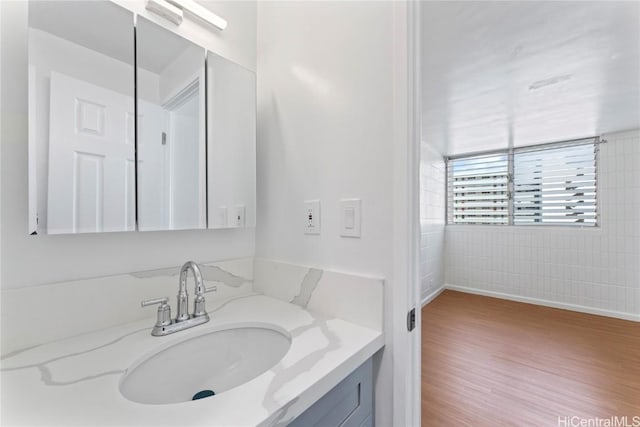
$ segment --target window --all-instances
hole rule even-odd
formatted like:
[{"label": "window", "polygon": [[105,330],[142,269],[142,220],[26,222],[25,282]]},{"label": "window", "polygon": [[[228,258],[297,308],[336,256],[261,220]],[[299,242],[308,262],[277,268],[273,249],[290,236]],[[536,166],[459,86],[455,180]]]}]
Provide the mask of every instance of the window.
[{"label": "window", "polygon": [[508,156],[505,152],[497,155],[465,157],[448,161],[448,182],[449,186],[448,197],[449,207],[448,214],[450,223],[483,224],[507,224],[509,220],[509,194],[508,183],[509,179]]},{"label": "window", "polygon": [[524,149],[514,151],[514,225],[540,224],[563,225],[596,225],[596,152],[594,144],[582,144],[582,145]]},{"label": "window", "polygon": [[465,156],[448,159],[448,224],[550,225],[595,226],[597,222],[597,139],[591,138],[584,140],[525,147],[484,155]]}]

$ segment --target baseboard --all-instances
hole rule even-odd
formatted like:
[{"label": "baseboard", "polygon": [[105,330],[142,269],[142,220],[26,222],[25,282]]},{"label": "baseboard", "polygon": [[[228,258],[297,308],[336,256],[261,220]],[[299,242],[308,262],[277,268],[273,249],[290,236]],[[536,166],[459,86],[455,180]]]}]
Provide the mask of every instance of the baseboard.
[{"label": "baseboard", "polygon": [[421,304],[422,308],[423,307],[429,303],[434,299],[442,292],[444,291],[446,285],[442,285],[444,286],[441,286],[430,294],[423,298]]},{"label": "baseboard", "polygon": [[597,315],[633,321],[640,322],[640,315],[629,313],[601,309],[585,306],[529,297],[525,297],[511,294],[466,287],[448,284],[444,284],[443,289],[492,297],[520,302],[534,304],[549,307]]}]

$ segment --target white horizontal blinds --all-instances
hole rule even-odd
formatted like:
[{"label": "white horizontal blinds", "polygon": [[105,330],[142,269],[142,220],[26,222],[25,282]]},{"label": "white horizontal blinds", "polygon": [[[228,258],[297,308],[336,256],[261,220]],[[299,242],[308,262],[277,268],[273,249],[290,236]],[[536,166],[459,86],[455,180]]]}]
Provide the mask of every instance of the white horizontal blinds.
[{"label": "white horizontal blinds", "polygon": [[455,224],[508,224],[509,218],[508,169],[508,153],[500,153],[491,155],[473,156],[448,160],[448,222]]},{"label": "white horizontal blinds", "polygon": [[562,225],[595,226],[597,221],[596,208],[596,144],[595,138],[574,143],[557,144],[514,150],[514,225]]}]

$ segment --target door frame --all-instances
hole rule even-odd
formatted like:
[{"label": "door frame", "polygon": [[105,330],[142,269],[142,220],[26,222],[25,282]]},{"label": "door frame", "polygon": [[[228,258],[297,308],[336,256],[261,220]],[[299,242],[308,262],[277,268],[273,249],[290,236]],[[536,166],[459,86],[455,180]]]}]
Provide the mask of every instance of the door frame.
[{"label": "door frame", "polygon": [[[420,187],[419,183],[421,126],[420,13],[420,1],[408,0],[395,3],[393,20],[394,30],[394,189],[394,272],[395,285],[393,291],[393,425],[398,426],[421,426],[421,344],[420,261]],[[407,328],[407,313],[415,308],[415,327],[411,333]]]},{"label": "door frame", "polygon": [[199,173],[199,182],[206,184],[200,186],[198,197],[198,224],[195,228],[207,228],[206,221],[206,191],[207,186],[206,179],[206,149],[207,139],[205,122],[206,118],[206,92],[204,74],[205,70],[196,74],[186,85],[168,98],[161,106],[164,117],[163,127],[169,144],[169,148],[166,154],[168,158],[167,164],[168,186],[168,230],[179,229],[175,227],[174,220],[175,212],[174,194],[176,190],[174,183],[175,159],[175,151],[178,147],[175,143],[175,111],[186,103],[192,101],[195,97],[198,101],[199,126],[198,133]]}]

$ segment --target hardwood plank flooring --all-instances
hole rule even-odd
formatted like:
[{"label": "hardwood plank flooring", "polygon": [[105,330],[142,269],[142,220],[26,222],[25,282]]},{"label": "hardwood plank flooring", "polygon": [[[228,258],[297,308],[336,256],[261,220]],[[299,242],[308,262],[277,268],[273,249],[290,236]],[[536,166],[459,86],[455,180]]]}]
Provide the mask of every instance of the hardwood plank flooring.
[{"label": "hardwood plank flooring", "polygon": [[640,323],[456,292],[447,290],[422,309],[422,427],[455,426],[572,426],[558,421],[560,417],[577,417],[587,419],[627,416],[629,426],[640,426]]}]

